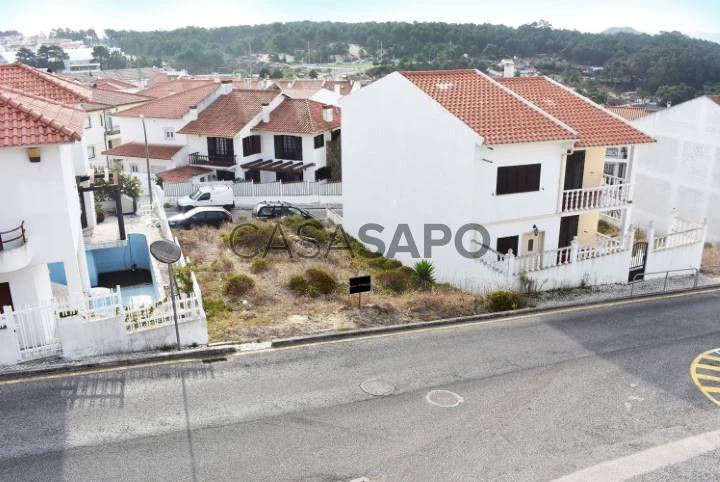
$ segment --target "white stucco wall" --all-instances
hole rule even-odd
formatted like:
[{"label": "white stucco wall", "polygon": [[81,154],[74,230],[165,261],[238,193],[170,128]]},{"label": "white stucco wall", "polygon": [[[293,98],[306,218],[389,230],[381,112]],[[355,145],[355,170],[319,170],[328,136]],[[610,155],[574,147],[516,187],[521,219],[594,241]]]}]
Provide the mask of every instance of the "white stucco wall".
[{"label": "white stucco wall", "polygon": [[660,233],[667,228],[671,210],[676,207],[679,217],[695,221],[708,217],[708,240],[720,242],[720,152],[720,106],[706,97],[701,97],[636,120],[632,123],[657,139],[657,143],[636,147],[638,159],[633,223],[646,224],[653,220]]},{"label": "white stucco wall", "polygon": [[[357,237],[361,225],[375,222],[385,227],[383,234],[371,233],[389,246],[399,224],[408,224],[421,256],[425,258],[423,225],[439,223],[449,226],[454,236],[449,246],[433,249],[431,254],[441,280],[482,292],[487,281],[495,277],[485,267],[458,254],[454,245],[457,229],[468,223],[479,223],[486,227],[490,236],[490,246],[495,248],[498,237],[520,235],[532,231],[535,224],[545,234],[545,250],[557,248],[560,219],[558,212],[563,155],[571,145],[565,142],[554,142],[480,147],[483,139],[399,74],[392,74],[369,86],[343,98],[343,219],[348,233]],[[539,192],[496,195],[497,167],[542,163]],[[399,253],[395,257],[407,265],[416,262],[409,253]],[[466,249],[478,247],[464,242]]]},{"label": "white stucco wall", "polygon": [[77,151],[77,145],[40,145],[41,159],[40,163],[30,163],[25,148],[2,148],[2,162],[0,166],[0,206],[12,206],[12,209],[0,209],[0,232],[17,227],[24,221],[27,237],[32,255],[31,265],[35,267],[0,275],[0,281],[9,281],[15,303],[28,303],[49,298],[49,277],[46,264],[60,261],[64,262],[70,288],[73,293],[79,293],[83,291],[77,253],[84,251],[84,243],[81,235],[79,199],[75,181],[75,164],[72,151]]}]

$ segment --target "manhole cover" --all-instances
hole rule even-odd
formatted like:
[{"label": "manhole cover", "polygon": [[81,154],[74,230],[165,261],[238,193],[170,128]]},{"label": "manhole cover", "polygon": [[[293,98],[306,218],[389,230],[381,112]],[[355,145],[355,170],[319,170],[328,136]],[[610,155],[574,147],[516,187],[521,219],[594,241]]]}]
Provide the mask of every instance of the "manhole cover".
[{"label": "manhole cover", "polygon": [[462,403],[464,399],[456,393],[444,390],[433,390],[428,393],[425,398],[430,403],[437,406],[445,408],[451,408],[456,407]]},{"label": "manhole cover", "polygon": [[388,383],[381,380],[374,379],[370,379],[365,381],[360,384],[360,388],[365,392],[371,395],[378,396],[385,396],[390,394],[394,392],[395,388],[394,386]]}]

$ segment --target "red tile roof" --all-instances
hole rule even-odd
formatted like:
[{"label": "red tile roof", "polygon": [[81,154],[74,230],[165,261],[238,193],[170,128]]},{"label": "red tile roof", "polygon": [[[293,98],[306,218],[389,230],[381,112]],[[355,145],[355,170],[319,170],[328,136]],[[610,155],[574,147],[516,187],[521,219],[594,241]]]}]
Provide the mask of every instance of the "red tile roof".
[{"label": "red tile roof", "polygon": [[556,120],[532,107],[489,77],[475,70],[456,70],[452,71],[400,72],[402,75],[447,110],[484,138],[487,144],[496,144],[519,143],[558,140],[573,140],[577,135]]},{"label": "red tile roof", "polygon": [[219,85],[212,80],[202,79],[185,79],[183,78],[159,83],[138,92],[139,95],[154,97],[159,99],[198,88],[198,87],[210,85]]},{"label": "red tile roof", "polygon": [[165,182],[169,182],[173,183],[180,182],[190,182],[194,176],[199,176],[213,172],[212,170],[196,166],[184,166],[155,174]]},{"label": "red tile roof", "polygon": [[82,140],[85,115],[82,110],[0,85],[0,147],[10,147],[70,142]]},{"label": "red tile roof", "polygon": [[13,64],[0,64],[0,84],[32,94],[67,104],[78,104],[89,101],[91,89],[75,82],[69,81],[23,64],[15,63]]},{"label": "red tile roof", "polygon": [[0,69],[0,84],[39,96],[69,105],[78,105],[85,110],[97,110],[117,106],[149,101],[150,98],[122,92],[115,92],[87,87],[79,83],[62,78],[22,64],[1,64]]},{"label": "red tile roof", "polygon": [[605,109],[629,121],[632,121],[650,114],[651,112],[642,107],[624,106],[605,106]]},{"label": "red tile roof", "polygon": [[707,97],[715,102],[720,105],[720,94],[715,94],[711,95],[708,95]]},{"label": "red tile roof", "polygon": [[333,115],[333,120],[329,122],[324,121],[322,112],[323,108],[323,104],[313,101],[305,99],[286,99],[277,107],[271,111],[269,123],[260,122],[252,131],[259,131],[282,132],[306,134],[317,134],[340,127],[341,123],[340,113],[340,109],[336,107],[332,107]]},{"label": "red tile roof", "polygon": [[612,146],[655,142],[653,139],[588,99],[545,77],[513,77],[495,79],[549,114],[577,131],[580,137],[575,147]]},{"label": "red tile roof", "polygon": [[114,117],[139,117],[141,114],[148,118],[182,118],[184,114],[188,112],[191,106],[194,106],[212,94],[215,90],[219,88],[220,84],[211,83],[202,86],[152,101],[145,104],[121,111],[113,114]]},{"label": "red tile roof", "polygon": [[[130,142],[102,152],[101,154],[105,155],[123,157],[146,158],[146,151],[144,143],[136,142]],[[180,151],[183,146],[171,145],[148,144],[148,153],[150,159],[165,160],[172,160],[172,157]]]},{"label": "red tile roof", "polygon": [[279,91],[272,90],[234,90],[229,94],[222,96],[206,109],[199,113],[198,119],[190,122],[177,132],[181,134],[192,134],[219,137],[233,137],[239,132],[255,117],[261,112],[263,103],[269,103],[279,95]]}]

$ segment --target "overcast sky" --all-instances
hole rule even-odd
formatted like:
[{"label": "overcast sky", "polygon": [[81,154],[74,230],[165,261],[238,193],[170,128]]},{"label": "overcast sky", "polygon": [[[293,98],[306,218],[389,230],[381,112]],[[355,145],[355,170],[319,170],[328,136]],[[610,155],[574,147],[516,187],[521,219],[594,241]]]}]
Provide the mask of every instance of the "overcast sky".
[{"label": "overcast sky", "polygon": [[599,32],[609,27],[628,26],[647,33],[677,30],[689,35],[720,41],[720,0],[422,0],[213,0],[204,2],[196,0],[64,0],[3,0],[0,9],[0,30],[17,29],[27,36],[59,27],[82,29],[93,28],[100,33],[104,28],[144,30],[171,29],[189,25],[208,27],[279,22],[299,20],[360,21],[437,21],[460,23],[489,23],[515,26],[542,19],[548,20],[554,27],[573,29],[588,32]]}]

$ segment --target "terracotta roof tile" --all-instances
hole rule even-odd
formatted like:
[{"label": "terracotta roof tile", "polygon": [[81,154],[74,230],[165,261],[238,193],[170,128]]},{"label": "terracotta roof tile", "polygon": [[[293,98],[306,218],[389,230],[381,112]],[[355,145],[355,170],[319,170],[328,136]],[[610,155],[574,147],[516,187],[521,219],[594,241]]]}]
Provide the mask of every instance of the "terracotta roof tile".
[{"label": "terracotta roof tile", "polygon": [[113,91],[119,91],[127,89],[133,89],[138,87],[134,84],[120,80],[108,78],[93,78],[90,83],[95,85],[97,89]]},{"label": "terracotta roof tile", "polygon": [[651,112],[642,107],[622,106],[605,106],[605,109],[629,121],[635,120],[650,114]]},{"label": "terracotta roof tile", "polygon": [[157,98],[162,98],[195,89],[202,86],[213,85],[219,85],[212,80],[202,79],[185,79],[183,78],[160,83],[140,91],[137,94]]},{"label": "terracotta roof tile", "polygon": [[188,112],[190,107],[196,105],[201,101],[213,93],[221,85],[213,83],[210,83],[182,92],[155,100],[142,105],[130,108],[113,114],[116,117],[139,117],[141,114],[148,118],[182,118],[184,114]]},{"label": "terracotta roof tile", "polygon": [[340,86],[340,95],[345,96],[351,93],[352,83],[348,81],[327,81],[323,84],[323,88],[334,92],[336,86]]},{"label": "terracotta roof tile", "polygon": [[22,64],[1,64],[0,69],[0,84],[62,103],[72,105],[78,105],[87,110],[96,110],[116,106],[148,101],[150,98],[122,92],[116,92],[91,88],[74,81],[68,80]]},{"label": "terracotta roof tile", "polygon": [[711,95],[708,95],[707,97],[715,102],[720,105],[720,94],[715,94]]},{"label": "terracotta roof tile", "polygon": [[[141,158],[145,159],[146,155],[145,144],[138,142],[129,142],[102,152],[103,155],[126,157]],[[148,144],[148,153],[150,159],[167,160],[171,160],[174,155],[181,150],[183,146],[173,145]]]},{"label": "terracotta roof tile", "polygon": [[455,70],[451,71],[401,72],[402,75],[451,113],[484,138],[487,145],[575,139],[576,135],[560,123],[532,107],[489,77],[475,70]]},{"label": "terracotta roof tile", "polygon": [[82,138],[85,115],[83,111],[54,101],[6,87],[0,86],[0,147],[8,147],[71,142],[81,140]]},{"label": "terracotta roof tile", "polygon": [[280,94],[277,90],[239,90],[235,89],[229,94],[222,96],[198,115],[198,119],[190,122],[177,132],[183,134],[193,134],[220,137],[233,137],[239,132],[256,116],[261,112],[263,103],[269,103]]},{"label": "terracotta roof tile", "polygon": [[655,141],[650,137],[586,98],[545,77],[513,77],[496,79],[501,83],[546,112],[578,132],[580,136],[576,147],[611,146],[647,143]]},{"label": "terracotta roof tile", "polygon": [[165,182],[175,183],[178,182],[187,182],[191,181],[193,177],[206,174],[213,172],[212,170],[196,166],[184,166],[178,168],[157,173],[156,175]]},{"label": "terracotta roof tile", "polygon": [[329,122],[324,121],[322,112],[323,108],[323,104],[313,101],[305,99],[286,99],[277,107],[270,112],[270,123],[260,122],[252,131],[259,131],[282,132],[306,134],[317,134],[340,127],[341,123],[340,113],[340,109],[336,107],[332,107],[333,115],[333,120]]}]

